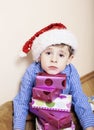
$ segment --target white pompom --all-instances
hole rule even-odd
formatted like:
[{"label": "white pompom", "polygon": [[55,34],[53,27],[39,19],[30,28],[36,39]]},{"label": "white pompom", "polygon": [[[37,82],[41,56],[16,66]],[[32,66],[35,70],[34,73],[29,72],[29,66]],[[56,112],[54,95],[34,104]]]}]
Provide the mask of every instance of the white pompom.
[{"label": "white pompom", "polygon": [[19,53],[20,58],[21,57],[26,57],[28,55],[22,51]]}]

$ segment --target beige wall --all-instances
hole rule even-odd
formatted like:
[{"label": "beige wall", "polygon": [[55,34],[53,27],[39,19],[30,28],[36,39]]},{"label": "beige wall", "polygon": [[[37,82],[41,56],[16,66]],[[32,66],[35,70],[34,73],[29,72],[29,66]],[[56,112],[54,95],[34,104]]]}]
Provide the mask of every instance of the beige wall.
[{"label": "beige wall", "polygon": [[26,59],[20,59],[18,55],[18,54],[21,49],[21,48],[25,41],[29,39],[33,33],[37,31],[43,27],[53,22],[61,22],[65,24],[76,36],[78,40],[79,46],[76,56],[73,61],[73,62],[77,68],[80,75],[81,76],[85,74],[94,70],[94,36],[93,38],[94,30],[94,0],[4,0],[0,1],[0,104],[1,104],[9,100],[12,100],[16,94],[18,90],[20,81],[23,74],[25,70],[32,60],[31,59],[29,55]]}]

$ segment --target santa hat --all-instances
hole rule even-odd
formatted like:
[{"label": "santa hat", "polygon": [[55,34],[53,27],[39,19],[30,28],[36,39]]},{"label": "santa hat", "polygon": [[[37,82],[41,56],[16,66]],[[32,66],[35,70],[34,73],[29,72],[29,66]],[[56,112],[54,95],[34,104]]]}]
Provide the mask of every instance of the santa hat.
[{"label": "santa hat", "polygon": [[41,53],[49,46],[53,44],[59,44],[63,43],[70,46],[74,49],[74,52],[77,48],[77,42],[75,36],[68,30],[67,30],[66,26],[65,26],[61,23],[53,23],[44,28],[39,31],[32,36],[25,44],[22,49],[23,54],[20,56],[26,56],[28,52],[32,51],[30,52],[32,52],[33,60],[37,61]]}]

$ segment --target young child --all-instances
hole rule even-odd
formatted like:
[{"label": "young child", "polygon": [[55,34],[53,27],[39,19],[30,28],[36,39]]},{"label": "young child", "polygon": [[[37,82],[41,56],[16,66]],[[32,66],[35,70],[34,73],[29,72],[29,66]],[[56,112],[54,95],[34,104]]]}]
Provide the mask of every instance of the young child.
[{"label": "young child", "polygon": [[28,67],[22,79],[21,83],[21,87],[19,92],[13,101],[14,107],[14,130],[25,130],[25,127],[26,119],[29,109],[29,103],[32,95],[31,91],[35,84],[35,81],[37,73],[41,72],[45,72],[49,74],[53,74],[54,75],[60,73],[64,73],[67,75],[66,88],[62,93],[67,94],[71,94],[72,96],[72,102],[75,111],[82,126],[84,130],[94,130],[94,115],[88,102],[88,100],[84,93],[83,93],[80,81],[79,75],[75,67],[71,64],[71,60],[73,59],[75,52],[77,48],[77,42],[75,37],[74,36],[63,24],[59,23],[53,23],[39,31],[26,42],[23,48],[23,51],[25,55],[31,50],[33,57],[34,62]]}]

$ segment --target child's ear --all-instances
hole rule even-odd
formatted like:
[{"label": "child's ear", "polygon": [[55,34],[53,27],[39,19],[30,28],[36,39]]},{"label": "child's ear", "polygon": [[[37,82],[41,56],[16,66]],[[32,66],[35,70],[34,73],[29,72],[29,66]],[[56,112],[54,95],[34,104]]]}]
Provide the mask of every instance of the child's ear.
[{"label": "child's ear", "polygon": [[71,63],[71,62],[74,57],[74,55],[71,55],[68,60],[67,63],[67,65]]},{"label": "child's ear", "polygon": [[41,60],[40,56],[39,55],[38,62],[42,61]]}]

